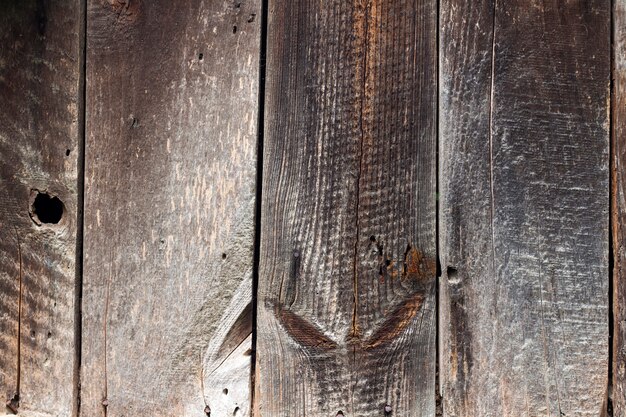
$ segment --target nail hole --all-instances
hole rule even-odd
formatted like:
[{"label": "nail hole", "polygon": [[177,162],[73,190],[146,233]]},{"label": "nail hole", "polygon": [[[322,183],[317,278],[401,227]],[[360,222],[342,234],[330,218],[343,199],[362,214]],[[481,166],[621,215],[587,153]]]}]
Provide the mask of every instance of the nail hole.
[{"label": "nail hole", "polygon": [[249,23],[255,22],[254,21],[256,17],[256,14],[250,14],[250,16],[248,20],[246,21]]},{"label": "nail hole", "polygon": [[233,26],[232,33],[235,34],[237,33],[237,26],[235,26],[237,25]]},{"label": "nail hole", "polygon": [[37,225],[41,225],[42,223],[49,224],[58,224],[62,217],[64,211],[64,207],[62,201],[58,197],[37,191],[30,210],[30,215],[32,219]]},{"label": "nail hole", "polygon": [[66,149],[65,155],[68,156],[70,155],[71,151],[70,149]]},{"label": "nail hole", "polygon": [[201,61],[203,60],[203,55],[201,52],[198,56],[198,60]]},{"label": "nail hole", "polygon": [[221,259],[226,259],[227,258],[227,254],[226,253],[222,253],[221,257],[223,258]]},{"label": "nail hole", "polygon": [[229,389],[225,388],[224,387],[223,392],[224,395],[228,395],[228,390]]},{"label": "nail hole", "polygon": [[336,415],[336,417],[343,417],[344,415],[343,411],[339,410]]},{"label": "nail hole", "polygon": [[447,268],[447,276],[450,277],[454,277],[457,273],[457,269],[453,267],[449,266]]},{"label": "nail hole", "polygon": [[30,331],[30,336],[31,338],[35,338],[36,334],[37,333],[33,330]]},{"label": "nail hole", "polygon": [[373,235],[371,235],[370,238],[369,238],[371,242],[375,242],[376,241],[376,237]]},{"label": "nail hole", "polygon": [[211,410],[209,406],[207,404],[204,409],[204,412],[206,416],[210,416]]},{"label": "nail hole", "polygon": [[47,337],[50,338],[51,338],[52,334],[52,332],[50,331],[47,332]]}]

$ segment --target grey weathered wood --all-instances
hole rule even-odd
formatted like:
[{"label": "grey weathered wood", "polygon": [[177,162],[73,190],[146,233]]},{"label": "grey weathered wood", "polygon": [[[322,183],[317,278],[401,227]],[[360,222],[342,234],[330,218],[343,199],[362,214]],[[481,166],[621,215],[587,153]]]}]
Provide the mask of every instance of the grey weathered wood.
[{"label": "grey weathered wood", "polygon": [[441,2],[440,73],[440,220],[442,277],[440,303],[441,321],[441,374],[445,416],[601,416],[607,390],[608,344],[608,165],[610,17],[608,1],[559,2],[493,1],[472,2],[445,0]]},{"label": "grey weathered wood", "polygon": [[[87,118],[82,397],[81,415],[86,417],[144,415],[173,416],[206,416],[205,407],[220,411],[222,415],[244,415],[249,403],[250,359],[249,345],[255,185],[260,2],[256,0],[171,2],[163,1],[89,2],[87,49]],[[237,368],[236,376],[226,371]]]},{"label": "grey weathered wood", "polygon": [[[27,416],[70,416],[75,406],[75,365],[74,334],[78,163],[80,152],[80,36],[82,24],[81,7],[78,1],[31,1],[0,2],[0,401],[0,415],[18,413]],[[44,223],[48,210],[38,205],[38,211],[32,207],[38,192],[58,199],[64,208],[58,223]]]},{"label": "grey weathered wood", "polygon": [[258,416],[381,416],[387,410],[398,416],[434,416],[435,348],[435,295],[436,37],[436,1],[329,1],[318,5],[298,0],[269,3],[265,134],[259,282],[257,356],[254,414]]},{"label": "grey weathered wood", "polygon": [[613,323],[612,394],[613,416],[626,415],[626,325],[626,258],[626,196],[626,88],[626,2],[617,0],[614,4],[613,23],[614,21],[613,44],[614,48],[613,97],[612,105],[613,109],[612,154],[611,186],[612,208],[612,235],[614,263],[613,276]]}]

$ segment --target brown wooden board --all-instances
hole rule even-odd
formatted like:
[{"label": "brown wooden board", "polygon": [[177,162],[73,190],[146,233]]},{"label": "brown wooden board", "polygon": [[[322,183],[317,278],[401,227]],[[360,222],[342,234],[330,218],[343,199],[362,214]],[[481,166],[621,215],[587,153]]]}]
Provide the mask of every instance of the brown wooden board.
[{"label": "brown wooden board", "polygon": [[170,1],[92,1],[88,2],[87,59],[85,217],[82,398],[81,415],[86,417],[147,415],[166,416],[204,416],[247,415],[249,406],[252,259],[253,255],[260,19],[259,0],[174,2]]},{"label": "brown wooden board", "polygon": [[611,193],[612,199],[612,237],[614,262],[613,277],[613,337],[612,378],[612,394],[613,416],[626,415],[626,269],[626,128],[626,3],[614,2],[613,22],[614,26],[613,36],[614,58],[612,116],[613,114],[612,147]]},{"label": "brown wooden board", "polygon": [[435,405],[435,288],[436,266],[435,212],[436,172],[436,46],[437,5],[435,1],[327,1],[315,4],[299,0],[269,3],[265,133],[258,305],[258,336],[254,416],[382,416],[433,416]]},{"label": "brown wooden board", "polygon": [[442,0],[440,22],[440,251],[443,277],[440,285],[441,371],[445,416],[598,416],[604,413],[608,366],[608,197],[610,9],[609,1],[581,1],[557,2]]},{"label": "brown wooden board", "polygon": [[75,312],[75,304],[79,159],[82,127],[80,98],[82,13],[79,1],[29,1],[0,2],[0,398],[0,413],[34,416],[70,416],[76,407]]}]

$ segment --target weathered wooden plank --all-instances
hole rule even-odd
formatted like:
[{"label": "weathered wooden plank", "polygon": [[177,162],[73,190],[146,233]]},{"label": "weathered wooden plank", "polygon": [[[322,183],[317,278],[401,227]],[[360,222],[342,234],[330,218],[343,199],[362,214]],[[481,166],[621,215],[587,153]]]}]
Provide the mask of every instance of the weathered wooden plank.
[{"label": "weathered wooden plank", "polygon": [[75,357],[74,342],[76,233],[78,203],[77,192],[81,129],[80,104],[80,51],[82,19],[80,3],[76,1],[30,1],[0,2],[0,237],[0,376],[1,414],[70,416],[75,406]]},{"label": "weathered wooden plank", "polygon": [[622,1],[615,1],[613,12],[613,100],[612,105],[613,125],[612,135],[611,204],[612,236],[614,264],[613,273],[613,340],[612,375],[612,396],[613,416],[626,415],[626,325],[626,262],[626,234],[624,229],[626,225],[626,183],[625,179],[626,171],[626,106],[626,4]]},{"label": "weathered wooden plank", "polygon": [[[223,415],[246,415],[249,407],[250,356],[249,347],[255,187],[260,1],[186,1],[184,7],[176,2],[160,0],[147,2],[123,1],[108,2],[92,1],[88,4],[86,185],[82,399],[81,413],[84,417],[137,415],[188,416]],[[238,370],[235,376],[223,368]]]},{"label": "weathered wooden plank", "polygon": [[435,1],[325,1],[318,5],[298,0],[287,2],[270,2],[269,16],[263,190],[259,284],[256,393],[254,406],[256,416],[377,416],[381,415],[434,416],[435,303],[436,65],[436,41],[437,5]]},{"label": "weathered wooden plank", "polygon": [[441,5],[440,70],[440,164],[441,170],[440,253],[443,272],[441,287],[441,373],[445,416],[601,416],[607,390],[608,216],[608,145],[610,21],[609,1],[540,2],[536,1],[493,1],[471,2],[444,0]]}]

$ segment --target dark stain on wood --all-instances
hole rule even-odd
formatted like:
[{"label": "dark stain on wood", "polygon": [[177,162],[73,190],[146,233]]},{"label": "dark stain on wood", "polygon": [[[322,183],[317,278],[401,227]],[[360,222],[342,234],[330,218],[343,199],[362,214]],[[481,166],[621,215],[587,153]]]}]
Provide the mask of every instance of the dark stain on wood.
[{"label": "dark stain on wood", "polygon": [[301,347],[305,349],[326,350],[335,349],[338,344],[325,336],[320,328],[291,311],[276,307],[275,312],[276,316],[289,336]]},{"label": "dark stain on wood", "polygon": [[378,348],[396,340],[401,333],[405,331],[417,315],[427,294],[420,293],[407,300],[386,316],[384,321],[374,332],[371,337],[368,338],[363,346],[365,350]]}]

